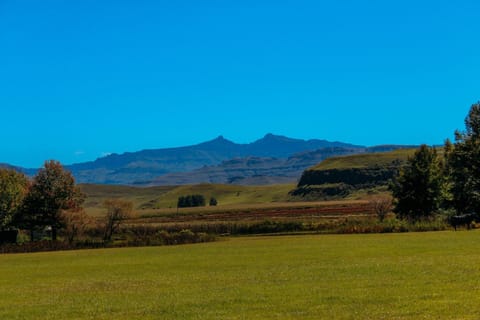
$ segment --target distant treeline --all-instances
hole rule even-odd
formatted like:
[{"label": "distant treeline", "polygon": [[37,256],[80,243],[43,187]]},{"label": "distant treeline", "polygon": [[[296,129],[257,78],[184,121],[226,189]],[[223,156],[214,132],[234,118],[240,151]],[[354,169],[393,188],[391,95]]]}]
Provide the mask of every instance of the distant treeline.
[{"label": "distant treeline", "polygon": [[[178,199],[177,206],[178,208],[197,207],[201,207],[206,205],[206,201],[204,196],[199,194],[192,194],[194,195],[180,196]],[[216,206],[218,202],[217,202],[216,198],[212,197],[211,197],[209,201],[209,205],[212,206]]]},{"label": "distant treeline", "polygon": [[192,195],[180,196],[178,199],[177,207],[181,208],[190,207],[199,207],[204,206],[206,205],[206,201],[204,196],[199,194],[196,194]]}]

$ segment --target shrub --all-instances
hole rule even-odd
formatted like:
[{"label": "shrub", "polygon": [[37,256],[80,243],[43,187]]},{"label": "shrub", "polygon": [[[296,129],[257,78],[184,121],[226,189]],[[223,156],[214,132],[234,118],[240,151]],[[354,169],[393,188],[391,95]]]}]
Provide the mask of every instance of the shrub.
[{"label": "shrub", "polygon": [[211,196],[209,203],[210,206],[217,206],[218,202],[217,202],[216,198],[212,197]]}]

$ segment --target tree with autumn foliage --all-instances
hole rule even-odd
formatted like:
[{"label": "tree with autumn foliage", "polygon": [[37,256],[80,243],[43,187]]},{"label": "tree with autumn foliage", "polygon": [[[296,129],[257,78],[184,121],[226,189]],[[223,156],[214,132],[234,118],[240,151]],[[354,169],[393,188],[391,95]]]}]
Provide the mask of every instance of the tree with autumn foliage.
[{"label": "tree with autumn foliage", "polygon": [[112,236],[119,228],[122,223],[129,218],[131,218],[133,213],[133,203],[130,201],[119,199],[108,199],[104,201],[104,206],[106,210],[105,223],[104,237],[104,241],[108,242],[111,241]]},{"label": "tree with autumn foliage", "polygon": [[40,169],[33,179],[29,191],[24,200],[21,216],[19,220],[20,225],[31,231],[31,238],[33,241],[33,231],[39,227],[50,227],[52,240],[56,241],[58,230],[64,227],[64,221],[61,214],[66,210],[71,211],[79,210],[85,198],[84,194],[80,190],[75,184],[74,176],[68,171],[64,169],[60,162],[52,160],[45,162],[44,167]]},{"label": "tree with autumn foliage", "polygon": [[90,225],[94,224],[94,219],[87,214],[83,209],[77,210],[66,210],[62,211],[61,215],[61,219],[63,224],[62,234],[64,238],[69,244],[73,244],[75,240],[84,235],[88,229]]}]

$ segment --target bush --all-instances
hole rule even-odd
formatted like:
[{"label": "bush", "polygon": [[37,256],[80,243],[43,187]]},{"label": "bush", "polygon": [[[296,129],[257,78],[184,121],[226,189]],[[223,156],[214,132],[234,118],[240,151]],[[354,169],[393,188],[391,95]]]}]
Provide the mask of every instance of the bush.
[{"label": "bush", "polygon": [[211,196],[209,203],[210,206],[217,206],[218,202],[217,202],[216,198],[212,197]]},{"label": "bush", "polygon": [[164,230],[159,231],[156,235],[157,238],[162,245],[168,245],[185,244],[194,243],[211,242],[216,240],[215,236],[204,233],[195,233],[188,229],[184,229],[179,232],[170,233]]},{"label": "bush", "polygon": [[4,243],[16,243],[17,241],[18,234],[18,230],[2,230],[4,231],[0,231],[0,245]]},{"label": "bush", "polygon": [[389,233],[412,232],[437,231],[447,230],[449,227],[447,223],[442,219],[436,219],[415,221],[401,220],[394,218],[388,218],[382,221],[375,219],[360,220],[356,219],[346,219],[335,228],[330,230],[334,233],[345,234],[370,233]]}]

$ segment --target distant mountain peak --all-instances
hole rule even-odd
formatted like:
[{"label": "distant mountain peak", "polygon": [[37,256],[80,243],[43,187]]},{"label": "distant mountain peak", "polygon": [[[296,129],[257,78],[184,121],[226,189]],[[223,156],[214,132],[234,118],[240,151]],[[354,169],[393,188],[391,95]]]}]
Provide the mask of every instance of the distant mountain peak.
[{"label": "distant mountain peak", "polygon": [[235,143],[227,139],[225,139],[223,135],[219,135],[218,137],[212,140],[204,142],[199,144],[202,145],[209,144],[207,145],[214,144],[235,144]]},{"label": "distant mountain peak", "polygon": [[[263,139],[270,139],[275,138],[273,139],[279,138],[283,139],[288,137],[280,135],[278,135],[271,133],[267,133],[264,137]],[[290,139],[289,137],[288,139]]]},{"label": "distant mountain peak", "polygon": [[277,135],[271,133],[267,133],[261,140],[281,140],[290,139],[286,137],[285,136]]},{"label": "distant mountain peak", "polygon": [[271,133],[267,133],[264,137],[251,143],[250,145],[256,145],[273,144],[294,143],[303,143],[306,141],[299,139],[295,139],[280,135],[276,135]]},{"label": "distant mountain peak", "polygon": [[[194,145],[159,149],[147,149],[135,152],[125,152],[121,154],[111,154],[92,161],[66,166],[74,175],[78,182],[87,183],[126,184],[140,184],[167,174],[174,174],[170,177],[177,177],[182,172],[187,176],[192,172],[206,166],[214,166],[221,171],[235,169],[235,175],[257,175],[268,176],[272,166],[281,170],[283,163],[288,163],[287,168],[292,162],[296,173],[314,164],[311,162],[339,152],[326,150],[312,154],[314,150],[339,147],[348,148],[349,153],[357,147],[349,144],[319,140],[309,140],[297,139],[271,133],[267,133],[264,137],[250,143],[235,143],[220,135],[211,140]],[[291,157],[301,152],[310,152],[306,162],[299,156]],[[222,162],[232,160],[227,167],[217,168]],[[174,184],[182,184],[183,178],[179,180],[168,180]],[[207,181],[228,181],[211,179]],[[248,173],[241,170],[248,168]],[[194,181],[192,176],[188,181]],[[348,151],[338,150],[343,153]],[[363,153],[363,150],[355,150]]]},{"label": "distant mountain peak", "polygon": [[223,135],[220,135],[215,139],[212,141],[227,141],[229,140],[225,139]]}]

